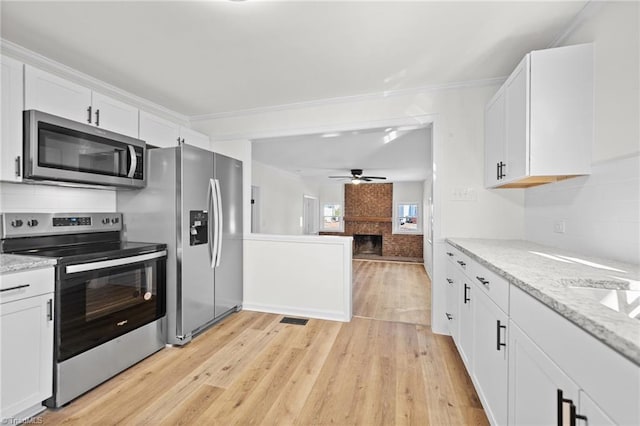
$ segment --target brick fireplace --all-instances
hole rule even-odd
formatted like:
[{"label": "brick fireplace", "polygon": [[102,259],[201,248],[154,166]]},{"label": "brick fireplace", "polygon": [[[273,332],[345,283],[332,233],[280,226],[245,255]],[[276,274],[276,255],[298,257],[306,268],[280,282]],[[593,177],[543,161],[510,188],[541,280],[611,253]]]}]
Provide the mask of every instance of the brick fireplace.
[{"label": "brick fireplace", "polygon": [[354,255],[358,254],[355,235],[378,236],[381,240],[380,257],[401,257],[423,259],[423,235],[411,235],[393,234],[392,229],[393,195],[393,183],[384,183],[382,184],[361,184],[357,185],[345,184],[345,212],[344,216],[345,226],[345,233],[320,233],[326,235],[341,235],[354,236]]}]

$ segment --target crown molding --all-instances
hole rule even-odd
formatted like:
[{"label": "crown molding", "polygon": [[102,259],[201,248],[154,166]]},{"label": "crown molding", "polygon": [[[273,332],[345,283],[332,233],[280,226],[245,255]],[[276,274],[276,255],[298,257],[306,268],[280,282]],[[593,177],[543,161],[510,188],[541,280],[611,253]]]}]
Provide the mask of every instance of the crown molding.
[{"label": "crown molding", "polygon": [[586,4],[582,8],[569,23],[567,27],[546,47],[553,48],[561,46],[566,40],[582,23],[600,11],[606,2],[602,0],[588,0]]},{"label": "crown molding", "polygon": [[0,38],[0,52],[5,55],[12,57],[33,66],[40,68],[94,89],[115,95],[127,102],[135,105],[142,109],[161,114],[168,118],[184,123],[189,123],[189,117],[185,115],[178,113],[165,107],[114,86],[83,73],[72,68],[3,38]]},{"label": "crown molding", "polygon": [[392,97],[412,95],[428,92],[440,91],[490,86],[500,86],[506,79],[506,77],[501,77],[486,79],[464,81],[430,85],[413,88],[392,90],[388,91],[321,99],[271,106],[224,112],[189,116],[190,122],[213,120],[227,118],[232,118],[287,110],[326,106],[336,104],[376,100]]}]

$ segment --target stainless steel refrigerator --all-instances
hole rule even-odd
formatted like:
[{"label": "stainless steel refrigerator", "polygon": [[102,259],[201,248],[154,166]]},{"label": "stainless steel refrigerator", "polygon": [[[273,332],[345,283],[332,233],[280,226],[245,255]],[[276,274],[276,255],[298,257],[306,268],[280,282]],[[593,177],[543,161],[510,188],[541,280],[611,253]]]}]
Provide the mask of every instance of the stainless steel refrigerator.
[{"label": "stainless steel refrigerator", "polygon": [[140,190],[122,190],[117,192],[117,209],[124,214],[124,236],[127,240],[160,242],[168,245],[167,272],[167,339],[170,344],[185,345],[197,333],[219,319],[241,308],[242,298],[243,215],[242,210],[242,162],[228,157],[182,143],[181,147],[148,149],[148,172],[147,187]]}]

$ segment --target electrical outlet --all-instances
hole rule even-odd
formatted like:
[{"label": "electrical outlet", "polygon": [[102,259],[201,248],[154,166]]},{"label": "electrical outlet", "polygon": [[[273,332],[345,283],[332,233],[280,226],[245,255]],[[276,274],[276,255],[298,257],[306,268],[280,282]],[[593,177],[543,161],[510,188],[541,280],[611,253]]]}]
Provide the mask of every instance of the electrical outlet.
[{"label": "electrical outlet", "polygon": [[477,194],[475,188],[465,188],[457,187],[453,189],[452,198],[453,201],[477,201]]},{"label": "electrical outlet", "polygon": [[565,233],[565,221],[563,220],[556,220],[553,225],[553,229],[555,233]]}]

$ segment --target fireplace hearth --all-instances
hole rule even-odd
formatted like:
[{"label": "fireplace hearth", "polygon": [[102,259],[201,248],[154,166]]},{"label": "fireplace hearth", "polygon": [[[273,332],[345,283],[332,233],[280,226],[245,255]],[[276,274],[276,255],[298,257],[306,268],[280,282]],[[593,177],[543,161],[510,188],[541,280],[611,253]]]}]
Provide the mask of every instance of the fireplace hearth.
[{"label": "fireplace hearth", "polygon": [[375,255],[382,256],[382,235],[367,235],[357,234],[353,236],[354,240],[354,255]]}]

